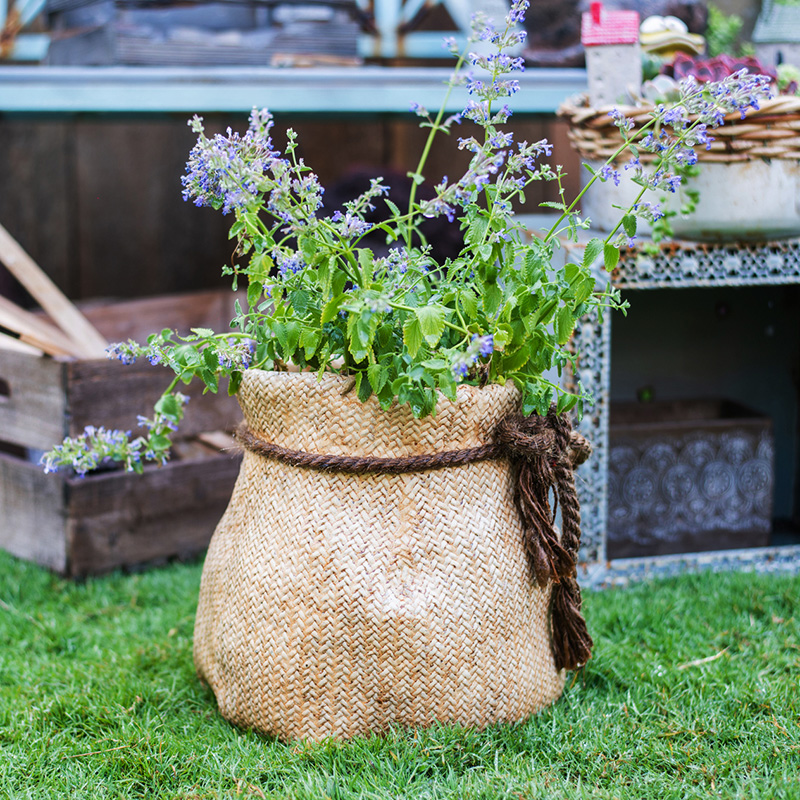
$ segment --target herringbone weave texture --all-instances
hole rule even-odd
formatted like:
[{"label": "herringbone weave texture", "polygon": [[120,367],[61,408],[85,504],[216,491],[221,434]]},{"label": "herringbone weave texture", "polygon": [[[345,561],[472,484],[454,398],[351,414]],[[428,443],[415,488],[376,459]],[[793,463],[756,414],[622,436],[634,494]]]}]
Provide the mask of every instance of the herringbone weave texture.
[{"label": "herringbone weave texture", "polygon": [[[554,667],[549,630],[549,588],[538,589],[523,547],[522,528],[514,505],[511,469],[507,460],[484,461],[438,470],[397,475],[353,475],[300,468],[247,452],[230,504],[211,542],[204,569],[195,631],[194,657],[198,673],[213,688],[222,714],[233,723],[286,739],[344,737],[385,730],[390,724],[427,725],[437,720],[473,726],[522,719],[560,697],[565,675]],[[501,418],[518,409],[519,395],[513,386],[459,387],[457,403],[441,399],[436,416],[416,421],[405,406],[382,411],[374,398],[362,405],[353,392],[343,394],[345,379],[248,370],[239,394],[247,425],[259,438],[286,448],[313,453],[389,457],[433,453],[483,445]]]}]

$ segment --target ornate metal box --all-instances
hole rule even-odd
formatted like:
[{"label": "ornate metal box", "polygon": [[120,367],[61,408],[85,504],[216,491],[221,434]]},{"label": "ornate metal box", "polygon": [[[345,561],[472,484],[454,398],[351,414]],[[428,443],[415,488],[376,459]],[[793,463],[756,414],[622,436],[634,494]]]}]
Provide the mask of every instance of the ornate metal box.
[{"label": "ornate metal box", "polygon": [[762,546],[768,545],[771,528],[774,450],[771,420],[739,405],[721,400],[611,404],[608,486],[608,558],[620,558]]}]

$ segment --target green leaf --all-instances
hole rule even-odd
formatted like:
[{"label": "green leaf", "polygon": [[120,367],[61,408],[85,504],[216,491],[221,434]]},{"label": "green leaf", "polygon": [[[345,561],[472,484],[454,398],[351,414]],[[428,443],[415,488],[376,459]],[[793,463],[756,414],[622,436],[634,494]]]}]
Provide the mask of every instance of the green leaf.
[{"label": "green leaf", "polygon": [[626,233],[629,237],[635,237],[637,230],[637,220],[635,216],[631,214],[628,214],[622,217],[622,224],[624,229]]},{"label": "green leaf", "polygon": [[407,177],[411,178],[416,185],[420,185],[425,182],[424,176],[418,173],[408,172]]},{"label": "green leaf", "polygon": [[322,260],[317,270],[317,279],[318,285],[323,297],[327,297],[330,292],[332,275],[336,264],[335,257],[333,256]]},{"label": "green leaf", "polygon": [[247,303],[250,308],[254,308],[259,302],[263,292],[263,287],[260,282],[251,279],[248,285],[247,292]]},{"label": "green leaf", "polygon": [[458,384],[449,369],[438,374],[437,377],[438,388],[446,398],[452,401],[457,401],[457,392]]},{"label": "green leaf", "polygon": [[462,309],[466,315],[470,320],[474,320],[478,314],[478,298],[470,288],[464,288],[459,294],[459,301]]},{"label": "green leaf", "polygon": [[183,410],[181,404],[173,394],[166,394],[161,396],[154,406],[154,410],[158,413],[163,415],[173,420],[178,420],[182,418],[183,414]]},{"label": "green leaf", "polygon": [[321,314],[320,323],[323,325],[333,319],[339,311],[341,306],[347,297],[347,293],[342,293],[331,299],[324,307]]},{"label": "green leaf", "polygon": [[247,273],[251,280],[255,280],[262,283],[268,279],[270,269],[274,262],[266,253],[254,253],[251,258],[247,269]]},{"label": "green leaf", "polygon": [[557,412],[560,413],[568,412],[574,408],[579,399],[577,395],[567,394],[559,394],[557,401]]},{"label": "green leaf", "polygon": [[419,319],[415,316],[409,316],[403,328],[403,337],[404,343],[408,351],[412,358],[416,356],[423,342],[423,337],[421,325]]},{"label": "green leaf", "polygon": [[485,313],[490,316],[494,315],[503,299],[503,292],[497,284],[492,283],[485,286],[483,296],[483,304]]},{"label": "green leaf", "polygon": [[214,350],[207,348],[202,352],[203,361],[209,370],[216,371],[219,366],[219,360],[217,355]]},{"label": "green leaf", "polygon": [[362,312],[360,315],[350,314],[348,318],[348,334],[357,340],[357,342],[362,348],[367,349],[372,345],[377,327],[375,317],[368,312]]},{"label": "green leaf", "polygon": [[487,243],[479,246],[478,251],[481,258],[485,261],[491,260],[493,253],[493,246]]},{"label": "green leaf", "polygon": [[336,269],[332,279],[330,293],[335,297],[343,293],[348,280],[347,275],[343,269]]},{"label": "green leaf", "polygon": [[301,331],[299,343],[304,351],[305,360],[312,358],[320,344],[322,333],[321,329],[305,327]]},{"label": "green leaf", "polygon": [[291,293],[290,300],[290,304],[297,316],[304,317],[307,311],[311,297],[308,291],[301,289]]},{"label": "green leaf", "polygon": [[447,311],[445,307],[435,304],[422,306],[415,309],[415,313],[420,325],[422,335],[429,346],[433,347],[440,341],[445,325],[445,318]]},{"label": "green leaf", "polygon": [[347,321],[347,343],[349,352],[352,354],[356,362],[359,363],[367,357],[370,344],[370,333],[369,324],[364,322],[362,315],[349,314]]},{"label": "green leaf", "polygon": [[213,393],[217,393],[218,389],[218,378],[217,373],[207,369],[201,370],[200,376],[208,389]]},{"label": "green leaf", "polygon": [[583,256],[582,265],[588,269],[593,265],[604,249],[603,241],[595,236],[594,238],[590,239],[585,248]]},{"label": "green leaf", "polygon": [[304,258],[304,262],[308,262],[312,261],[317,252],[318,245],[316,239],[311,236],[301,236],[298,242],[300,250]]},{"label": "green leaf", "polygon": [[380,364],[375,363],[368,366],[367,371],[367,375],[373,391],[377,394],[379,394],[386,383],[388,375],[388,371],[386,367]]},{"label": "green leaf", "polygon": [[488,227],[488,219],[482,215],[478,215],[471,221],[465,237],[466,241],[474,246],[478,246],[483,240]]},{"label": "green leaf", "polygon": [[153,434],[148,439],[150,446],[157,451],[161,450],[162,451],[170,449],[171,442],[168,436],[161,434]]},{"label": "green leaf", "polygon": [[231,373],[229,377],[228,388],[228,396],[234,396],[238,392],[241,385],[242,379],[242,372],[236,371]]},{"label": "green leaf", "polygon": [[361,270],[362,282],[365,289],[372,281],[373,273],[374,255],[373,251],[367,248],[359,248],[357,251],[358,262]]},{"label": "green leaf", "polygon": [[543,267],[543,260],[537,249],[527,247],[523,261],[524,265],[526,282],[530,285],[542,277]]},{"label": "green leaf", "polygon": [[191,332],[197,336],[201,338],[209,338],[215,335],[213,330],[206,328],[191,328]]},{"label": "green leaf", "polygon": [[595,289],[595,281],[593,277],[589,276],[584,276],[575,290],[575,300],[576,308],[587,300],[593,293]]},{"label": "green leaf", "polygon": [[284,361],[291,359],[297,348],[301,331],[300,326],[297,322],[291,320],[285,323],[278,323],[275,327],[275,333],[282,348]]},{"label": "green leaf", "polygon": [[500,372],[505,375],[510,375],[518,371],[527,364],[530,356],[530,351],[528,346],[523,346],[512,354],[503,357],[500,363]]},{"label": "green leaf", "polygon": [[368,355],[368,350],[360,345],[356,339],[350,339],[348,345],[348,350],[351,354],[355,363],[359,364],[367,359]]},{"label": "green leaf", "polygon": [[545,301],[537,310],[535,319],[537,324],[540,323],[546,324],[550,320],[556,309],[558,301],[555,297]]},{"label": "green leaf", "polygon": [[200,357],[198,351],[192,345],[182,345],[173,349],[173,358],[176,363],[182,366],[189,367],[199,366],[200,362]]},{"label": "green leaf", "polygon": [[576,263],[569,262],[564,265],[564,275],[568,283],[571,287],[575,283],[581,274],[581,269]]},{"label": "green leaf", "polygon": [[366,374],[362,372],[357,372],[355,375],[356,390],[358,398],[362,403],[367,401],[372,394],[372,388]]},{"label": "green leaf", "polygon": [[393,217],[399,217],[403,215],[400,210],[396,204],[388,198],[384,197],[383,200],[392,213]]},{"label": "green leaf", "polygon": [[603,252],[605,269],[608,271],[612,271],[617,265],[619,261],[619,249],[610,243],[605,243]]},{"label": "green leaf", "polygon": [[378,345],[381,350],[386,350],[393,340],[394,328],[391,323],[386,322],[379,327],[377,334]]},{"label": "green leaf", "polygon": [[576,321],[574,315],[569,307],[562,307],[557,313],[555,327],[558,344],[563,345],[568,341],[572,333]]},{"label": "green leaf", "polygon": [[504,351],[507,344],[513,340],[514,336],[514,332],[510,325],[501,322],[495,329],[493,336],[494,349],[500,352]]}]

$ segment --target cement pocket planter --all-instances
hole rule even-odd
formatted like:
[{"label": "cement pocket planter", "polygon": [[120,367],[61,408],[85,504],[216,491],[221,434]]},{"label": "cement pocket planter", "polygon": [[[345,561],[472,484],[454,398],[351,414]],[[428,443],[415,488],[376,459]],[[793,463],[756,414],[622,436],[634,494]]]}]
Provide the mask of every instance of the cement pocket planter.
[{"label": "cement pocket planter", "polygon": [[[732,163],[702,163],[700,175],[688,179],[674,195],[667,195],[665,207],[679,213],[686,200],[685,189],[697,189],[701,195],[694,213],[684,216],[678,214],[670,220],[676,238],[713,242],[738,241],[766,241],[800,235],[800,161],[758,159]],[[626,179],[617,186],[610,182],[593,184],[585,195],[582,206],[583,214],[591,220],[592,228],[603,232],[612,230],[619,220],[620,208],[627,208],[636,200],[640,187]],[[649,233],[649,226],[639,224],[640,233]],[[594,169],[600,169],[602,162],[589,162]],[[648,193],[651,201],[657,197],[656,193]]]},{"label": "cement pocket planter", "polygon": [[[246,371],[239,396],[245,417],[243,466],[228,508],[215,533],[204,567],[195,633],[194,655],[198,673],[213,688],[222,714],[233,723],[285,739],[343,737],[383,731],[391,724],[428,725],[437,720],[472,726],[522,719],[558,699],[564,685],[564,669],[588,657],[588,650],[566,657],[560,608],[575,592],[576,539],[561,538],[573,561],[557,574],[558,553],[545,541],[531,538],[516,485],[519,464],[491,454],[449,466],[394,473],[389,464],[495,447],[501,421],[517,414],[519,397],[515,386],[459,387],[457,403],[440,399],[436,416],[415,420],[406,406],[383,411],[374,399],[362,405],[344,378],[251,371]],[[385,469],[365,473],[308,465],[314,461],[381,459]],[[563,463],[573,445],[562,439],[561,457],[554,450],[543,458]],[[559,496],[565,518],[570,517],[569,501],[562,492]]]}]

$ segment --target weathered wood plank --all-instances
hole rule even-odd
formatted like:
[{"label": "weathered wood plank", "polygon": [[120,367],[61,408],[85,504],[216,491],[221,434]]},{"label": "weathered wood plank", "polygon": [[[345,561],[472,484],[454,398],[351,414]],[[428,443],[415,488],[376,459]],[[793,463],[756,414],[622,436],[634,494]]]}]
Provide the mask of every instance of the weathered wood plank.
[{"label": "weathered wood plank", "polygon": [[123,473],[100,474],[80,480],[67,480],[67,538],[69,546],[69,575],[76,576],[104,572],[123,566],[131,566],[174,557],[186,557],[198,554],[206,548],[213,532],[227,505],[239,470],[240,457],[232,454],[217,454],[210,457],[170,463],[166,467],[149,469],[142,477]]},{"label": "weathered wood plank", "polygon": [[45,351],[50,355],[59,356],[77,355],[80,351],[79,346],[69,338],[64,333],[41,317],[35,315],[0,295],[0,326],[20,336],[22,340]]},{"label": "weathered wood plank", "polygon": [[[153,406],[175,375],[161,367],[152,366],[145,360],[127,366],[115,361],[87,360],[68,362],[67,367],[67,413],[70,436],[81,433],[87,424],[109,428],[135,431],[137,415],[151,416]],[[203,393],[203,382],[194,381],[187,387],[181,386],[180,391],[192,398],[186,408],[186,415],[180,429],[180,436],[190,436],[203,431],[233,428],[242,417],[236,399],[227,395],[224,388],[220,394]]]},{"label": "weathered wood plank", "polygon": [[64,516],[65,512],[63,482],[54,476],[44,474],[41,467],[0,451],[0,547],[18,557],[29,560],[59,572],[65,572],[67,567],[67,553]]},{"label": "weathered wood plank", "polygon": [[[66,435],[78,435],[89,425],[135,431],[137,414],[151,415],[153,405],[172,379],[172,373],[143,361],[129,366],[108,359],[56,360],[0,348],[0,379],[5,387],[0,396],[0,440],[47,451]],[[220,331],[226,330],[233,312],[233,298],[230,292],[206,292],[188,295],[161,297],[110,304],[96,304],[85,309],[86,316],[111,340],[135,339],[143,342],[148,334],[171,326],[186,334],[191,327],[211,327]],[[241,418],[238,402],[224,393],[203,395],[203,384],[196,382],[181,390],[194,399],[189,404],[180,436],[187,437],[206,431],[232,429]]]},{"label": "weathered wood plank", "polygon": [[[153,405],[172,379],[172,373],[143,361],[130,365],[108,360],[78,360],[67,364],[68,413],[70,436],[79,433],[89,424],[124,430],[135,428],[137,414],[151,415]],[[165,296],[83,307],[86,315],[111,341],[124,341],[130,338],[143,343],[149,334],[166,327],[175,329],[184,334],[194,327],[209,327],[221,332],[227,330],[233,313],[234,296],[229,292],[201,292],[187,295]],[[203,393],[203,383],[196,381],[180,390],[191,397],[180,431],[180,437],[188,437],[204,431],[232,429],[241,417],[237,401],[226,395],[224,387],[220,394]]]},{"label": "weathered wood plank", "polygon": [[[0,175],[3,181],[0,196],[0,221],[63,291],[70,295],[75,289],[72,280],[76,266],[73,233],[70,223],[70,217],[75,201],[71,179],[71,142],[72,128],[69,119],[64,117],[4,117],[0,123]],[[18,301],[25,296],[4,268],[0,268],[0,293]]]},{"label": "weathered wood plank", "polygon": [[112,342],[132,340],[144,342],[147,336],[166,327],[178,330],[182,334],[187,334],[192,327],[209,327],[220,333],[226,331],[233,316],[235,296],[228,291],[207,291],[176,295],[161,295],[139,299],[118,301],[112,303],[95,301],[81,304],[81,309],[88,319]]},{"label": "weathered wood plank", "polygon": [[37,449],[48,449],[61,440],[66,433],[66,395],[64,389],[64,362],[48,358],[2,349],[0,353],[0,378],[3,382],[4,391],[0,401],[0,440]]}]

